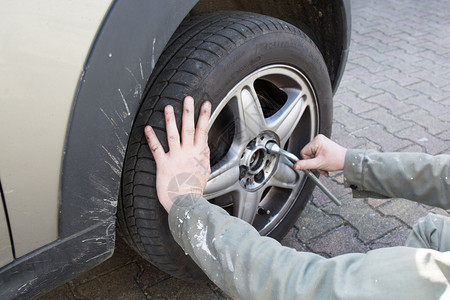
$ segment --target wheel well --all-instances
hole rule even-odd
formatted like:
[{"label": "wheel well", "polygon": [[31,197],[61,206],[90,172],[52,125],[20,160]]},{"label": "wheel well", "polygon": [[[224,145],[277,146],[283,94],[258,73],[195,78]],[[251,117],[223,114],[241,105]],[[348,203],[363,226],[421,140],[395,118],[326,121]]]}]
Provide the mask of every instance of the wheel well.
[{"label": "wheel well", "polygon": [[347,1],[338,0],[330,1],[324,0],[318,1],[302,0],[209,0],[200,0],[195,7],[190,11],[192,15],[204,12],[222,10],[234,10],[247,11],[267,15],[281,19],[294,25],[303,31],[313,40],[320,50],[326,62],[334,92],[336,89],[343,71],[343,66],[346,60],[349,37],[350,24],[349,19],[349,5]]}]

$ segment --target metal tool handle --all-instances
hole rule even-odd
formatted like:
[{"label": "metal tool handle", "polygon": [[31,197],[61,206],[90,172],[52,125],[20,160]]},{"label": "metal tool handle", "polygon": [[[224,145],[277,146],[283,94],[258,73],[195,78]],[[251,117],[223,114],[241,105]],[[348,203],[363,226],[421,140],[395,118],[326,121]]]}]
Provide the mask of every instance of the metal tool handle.
[{"label": "metal tool handle", "polygon": [[336,198],[320,181],[310,170],[301,170],[305,173],[314,181],[317,185],[336,205],[340,206],[342,205],[341,201]]},{"label": "metal tool handle", "polygon": [[[320,181],[310,170],[300,170],[302,171],[313,180],[320,189],[337,205],[340,206],[342,205],[341,201],[336,198]],[[268,143],[266,146],[267,150],[272,153],[276,153],[281,154],[290,160],[294,164],[299,160],[298,157],[291,153],[282,149],[277,145],[274,143]]]}]

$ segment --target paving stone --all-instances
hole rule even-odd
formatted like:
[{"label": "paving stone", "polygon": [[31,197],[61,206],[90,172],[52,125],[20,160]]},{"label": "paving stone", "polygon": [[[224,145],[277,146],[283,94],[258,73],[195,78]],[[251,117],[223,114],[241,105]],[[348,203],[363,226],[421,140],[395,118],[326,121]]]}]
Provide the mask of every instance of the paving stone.
[{"label": "paving stone", "polygon": [[369,126],[374,124],[374,121],[368,120],[361,117],[351,112],[349,108],[345,106],[337,107],[334,111],[334,120],[344,125],[347,131],[352,132]]},{"label": "paving stone", "polygon": [[142,289],[144,289],[159,282],[169,279],[171,276],[161,271],[151,264],[143,260],[141,261],[140,262],[140,267],[142,271],[136,276],[137,281],[139,285]]},{"label": "paving stone", "polygon": [[[440,47],[435,43],[431,41],[427,41],[425,42],[417,44],[420,48],[429,50],[431,51],[423,51],[418,55],[424,55],[422,54],[427,53],[432,54],[432,57],[430,58],[433,62],[435,61],[439,62],[442,58],[442,56],[448,53],[448,50],[444,48]],[[432,34],[428,35],[428,39],[433,35],[430,35]]]},{"label": "paving stone", "polygon": [[447,85],[450,84],[450,79],[446,76],[442,76],[441,72],[437,73],[433,73],[429,71],[421,69],[421,70],[413,75],[420,79],[426,81],[438,89]]},{"label": "paving stone", "polygon": [[402,32],[403,32],[408,35],[409,35],[413,38],[412,40],[406,39],[408,40],[404,40],[410,44],[415,43],[417,43],[419,39],[420,40],[425,36],[429,34],[429,33],[419,29],[414,28],[410,25],[413,25],[408,21],[410,20],[405,20],[403,21],[397,22],[397,26],[401,28]]},{"label": "paving stone", "polygon": [[[357,20],[356,18],[352,24],[354,27],[354,32],[355,32],[363,36],[368,36],[368,34],[377,30],[373,23],[371,22],[370,22],[364,18],[358,18]],[[370,39],[366,39],[368,40],[372,40],[371,37]],[[362,10],[360,13],[362,14]],[[367,17],[367,16],[368,15],[364,16]]]},{"label": "paving stone", "polygon": [[223,299],[221,295],[217,295],[206,283],[188,283],[174,278],[170,278],[148,288],[147,291],[151,299],[159,299],[188,300],[190,299],[195,300]]},{"label": "paving stone", "polygon": [[[392,67],[381,64],[378,63],[371,58],[367,56],[365,57],[358,58],[353,61],[353,62],[368,70],[368,71],[372,73],[376,73],[389,70]],[[380,51],[383,51],[382,47],[380,47],[383,44],[377,44],[379,45],[374,45],[374,47],[378,47],[379,50],[380,48]],[[367,94],[365,93],[360,93],[361,98],[367,98],[363,96]],[[388,51],[388,48],[384,50]]]},{"label": "paving stone", "polygon": [[400,152],[426,152],[426,149],[423,147],[419,145],[415,144],[411,145],[410,145],[401,149],[400,148]]},{"label": "paving stone", "polygon": [[[361,57],[370,57],[370,59],[379,64],[383,64],[384,66],[384,62],[390,58],[386,55],[386,51],[381,52],[379,47],[374,48],[373,46],[368,46],[365,48],[359,49],[359,52],[365,55]],[[379,74],[380,71],[375,72],[377,73],[372,72],[365,68],[359,68],[359,70],[364,70],[366,74],[370,74],[368,78],[373,78],[377,80],[378,81],[380,81],[380,76],[375,76],[375,74]],[[364,78],[364,81],[367,82],[367,78],[365,76],[359,78]],[[355,58],[356,63],[360,63],[358,62],[360,61]],[[352,76],[356,74],[352,72]],[[378,77],[378,79],[375,78]]]},{"label": "paving stone", "polygon": [[392,115],[390,111],[383,107],[379,107],[375,109],[361,114],[359,115],[365,119],[369,119],[381,123],[386,129],[390,133],[394,133],[398,131],[409,127],[414,124],[411,122],[405,121],[401,119],[396,116]]},{"label": "paving stone", "polygon": [[[351,39],[353,43],[357,44],[355,45],[360,45],[361,42],[367,40],[371,40],[372,38],[367,35],[363,34],[362,34],[355,29],[352,33]],[[353,54],[358,54],[354,52]]]},{"label": "paving stone", "polygon": [[[367,252],[368,248],[360,241],[357,238],[358,233],[356,229],[355,229],[350,226],[343,226],[317,239],[307,244],[312,250],[314,252],[322,255],[326,257],[332,257],[348,253],[363,253]],[[331,243],[334,247],[329,247]]]},{"label": "paving stone", "polygon": [[[386,80],[386,81],[375,83],[373,86],[374,88],[385,91],[394,95],[395,99],[399,100],[403,100],[416,95],[418,94],[418,92],[401,86],[395,82],[391,80]],[[408,86],[411,87],[412,85]]]},{"label": "paving stone", "polygon": [[444,114],[442,115],[437,117],[439,120],[444,122],[449,125],[446,126],[449,127],[450,127],[450,114]]},{"label": "paving stone", "polygon": [[350,223],[354,227],[359,231],[358,237],[363,243],[368,243],[382,236],[396,228],[402,224],[396,219],[392,217],[385,217],[374,210],[362,199],[349,199],[344,201],[341,207],[331,204],[326,205],[323,209],[326,212],[331,215],[335,215],[339,216]]},{"label": "paving stone", "polygon": [[[420,79],[416,77],[416,75],[414,74],[420,74],[420,72],[418,72],[411,75],[409,72],[406,72],[403,70],[392,69],[387,71],[378,73],[377,76],[379,79],[377,82],[383,81],[384,78],[388,78],[392,80],[400,86],[406,86],[420,81]],[[398,58],[394,58],[397,59],[398,61]]]},{"label": "paving stone", "polygon": [[[358,65],[355,66],[357,67],[351,70],[353,71],[346,73],[347,75],[348,80],[358,79],[362,81],[367,85],[371,86],[375,83],[385,80],[385,76],[380,76],[380,73],[376,74],[374,74],[370,72],[366,69],[362,68]],[[386,71],[381,73],[390,74],[394,71],[394,70],[390,70]],[[344,85],[347,81],[343,81]],[[367,55],[367,50],[366,53]]]},{"label": "paving stone", "polygon": [[[388,66],[393,70],[397,71],[401,71],[404,73],[411,74],[416,72],[421,69],[411,63],[400,60],[395,57],[390,57],[390,59],[383,63]],[[387,81],[392,83],[393,84],[397,83],[394,81],[390,81],[391,80]],[[419,63],[420,61],[421,60],[416,61]]]},{"label": "paving stone", "polygon": [[295,225],[298,229],[297,237],[304,243],[316,237],[324,234],[332,229],[337,227],[343,224],[343,220],[336,216],[330,216],[320,209],[316,207],[310,203],[306,207],[301,216],[297,221]]},{"label": "paving stone", "polygon": [[75,299],[75,298],[69,286],[69,284],[65,284],[55,289],[48,293],[43,297],[39,298],[41,299],[45,299],[43,298],[50,299],[61,299],[70,300]]},{"label": "paving stone", "polygon": [[[385,71],[391,69],[391,66],[380,64],[377,65],[376,62],[369,58],[361,58],[360,60],[356,61],[356,62],[369,71],[373,73],[376,73]],[[400,48],[394,47],[392,46],[394,45],[381,43],[377,40],[369,39],[371,40],[364,40],[360,42],[360,44],[368,47],[369,48],[375,49],[381,53],[388,53],[392,51]]]},{"label": "paving stone", "polygon": [[370,245],[370,249],[376,249],[390,247],[400,246],[404,246],[407,239],[411,231],[411,229],[405,226],[400,226],[379,239],[375,241]]},{"label": "paving stone", "polygon": [[[298,229],[295,227],[293,227],[280,242],[283,246],[289,247],[298,250],[296,251],[309,252],[309,250],[302,243],[297,237],[298,233]],[[304,211],[301,218],[303,218],[306,211]]]},{"label": "paving stone", "polygon": [[367,201],[370,206],[374,208],[377,208],[391,201],[391,199],[383,199],[367,198]]},{"label": "paving stone", "polygon": [[[413,55],[409,54],[405,51],[402,49],[395,49],[397,50],[389,51],[389,55],[394,58],[394,57],[403,61],[407,63],[411,63],[419,61],[423,59],[423,58],[417,55]],[[385,73],[380,73],[380,75],[385,75]],[[393,79],[398,82],[400,81]],[[403,71],[401,70],[396,70],[399,71]]]},{"label": "paving stone", "polygon": [[427,131],[433,135],[446,131],[449,127],[449,124],[440,120],[432,115],[428,112],[422,109],[417,109],[404,114],[400,117],[403,119],[412,121],[423,127],[427,129]]},{"label": "paving stone", "polygon": [[450,215],[448,212],[443,209],[435,207],[434,207],[429,210],[430,214],[431,213],[437,214],[449,217]]},{"label": "paving stone", "polygon": [[[440,103],[447,106],[447,108],[450,104],[450,85],[448,85],[446,86],[441,88],[441,90],[445,96],[444,98],[438,101]],[[444,75],[442,76],[448,76],[450,73],[450,71]]]},{"label": "paving stone", "polygon": [[409,105],[405,103],[394,98],[392,94],[385,92],[381,94],[373,97],[368,98],[367,101],[380,105],[391,111],[393,115],[398,115],[403,113],[408,112],[415,108],[415,106]]},{"label": "paving stone", "polygon": [[[399,31],[394,33],[396,38],[399,40],[405,41],[411,44],[417,42],[418,38],[418,36],[413,36],[415,35],[410,34],[410,32],[404,30],[404,28],[399,28]],[[421,32],[419,35],[420,38],[424,38],[425,33]],[[413,57],[418,55],[416,55],[408,54],[408,56],[412,56]],[[406,53],[403,49],[402,51]],[[388,54],[391,55],[391,53]]]},{"label": "paving stone", "polygon": [[[351,193],[351,189],[345,189],[342,182],[338,182],[335,180],[331,178],[326,178],[323,176],[321,176],[320,179],[324,186],[331,192],[339,199]],[[320,207],[327,203],[331,203],[331,199],[327,196],[324,193],[320,188],[316,187],[314,191],[313,192],[313,198],[312,202],[318,207]]]},{"label": "paving stone", "polygon": [[412,227],[416,223],[419,218],[427,215],[428,211],[422,206],[418,203],[403,199],[394,199],[387,204],[378,209],[382,213],[386,215],[396,217],[401,220],[409,226]]},{"label": "paving stone", "polygon": [[450,141],[450,130],[449,132],[448,130],[444,132],[439,135],[438,138],[442,140]]},{"label": "paving stone", "polygon": [[359,148],[366,144],[368,142],[363,138],[361,138],[353,135],[346,131],[343,125],[336,123],[335,123],[333,127],[333,131],[331,136],[334,141],[343,146],[347,148]]},{"label": "paving stone", "polygon": [[333,107],[339,107],[343,105],[348,106],[347,99],[350,99],[357,98],[356,94],[352,91],[351,91],[344,85],[342,85],[339,89],[338,93],[334,96],[333,101]]},{"label": "paving stone", "polygon": [[[440,63],[436,63],[434,60],[424,59],[419,60],[419,61],[412,63],[418,70],[428,69],[439,70],[439,72],[443,72],[445,69],[443,68],[447,68],[446,64]],[[433,85],[429,82],[425,80],[422,81],[418,83],[425,83],[429,85],[430,86],[424,87],[417,87],[417,89],[421,89],[423,90],[419,92],[431,94],[437,92],[432,90]]]},{"label": "paving stone", "polygon": [[441,90],[437,89],[430,84],[430,83],[423,81],[422,81],[408,86],[409,89],[417,91],[415,92],[417,93],[415,94],[420,93],[427,95],[433,99],[433,100],[437,101],[441,100],[447,96],[448,95],[443,94]]},{"label": "paving stone", "polygon": [[342,185],[344,184],[344,178],[343,171],[336,171],[334,172],[329,172],[329,176],[335,181],[339,184]]},{"label": "paving stone", "polygon": [[[356,64],[350,63],[346,65],[346,70],[350,71],[353,70],[360,68],[360,66]],[[350,75],[345,75],[343,76],[349,76],[347,77],[354,78]]]},{"label": "paving stone", "polygon": [[441,116],[445,115],[448,119],[449,118],[450,111],[450,105],[446,105],[446,104],[431,100],[431,99],[428,95],[424,94],[421,94],[414,97],[412,97],[406,100],[405,103],[412,104],[421,108],[427,111],[433,116]]},{"label": "paving stone", "polygon": [[386,152],[391,152],[400,150],[402,148],[407,146],[411,144],[410,140],[399,138],[392,134],[388,132],[380,125],[373,125],[353,133],[354,135],[362,137],[366,136],[370,137],[371,141],[372,141],[381,147],[380,150]]},{"label": "paving stone", "polygon": [[382,93],[382,91],[374,89],[369,86],[358,79],[353,79],[348,81],[344,86],[350,90],[355,93],[353,97],[351,95],[347,95],[344,99],[341,94],[339,97],[336,97],[341,103],[351,108],[354,113],[358,113],[369,110],[376,107],[372,104],[361,100]]},{"label": "paving stone", "polygon": [[427,153],[435,155],[441,153],[448,151],[450,145],[445,141],[443,141],[431,135],[421,127],[416,125],[414,126],[398,132],[397,135],[401,138],[407,138],[424,147]]},{"label": "paving stone", "polygon": [[[76,286],[75,291],[76,298],[77,297],[92,299],[144,299],[144,296],[142,292],[134,279],[139,271],[139,267],[133,263],[120,268],[112,272],[96,278]],[[118,286],[117,282],[121,282]]]},{"label": "paving stone", "polygon": [[322,193],[317,189],[316,188],[313,192],[313,195],[312,202],[315,206],[320,207],[324,206],[326,204],[330,203],[331,201],[327,196]]},{"label": "paving stone", "polygon": [[[378,40],[382,43],[387,44],[389,44],[395,41],[399,41],[399,37],[393,36],[394,35],[389,35],[379,30],[372,32],[367,34],[367,36],[371,37]],[[403,40],[402,38],[401,40]]]},{"label": "paving stone", "polygon": [[424,51],[424,49],[423,47],[419,47],[416,45],[411,44],[406,41],[398,40],[400,41],[395,41],[389,45],[392,47],[396,47],[401,49],[405,51],[406,53],[411,54],[416,54],[416,53]]}]

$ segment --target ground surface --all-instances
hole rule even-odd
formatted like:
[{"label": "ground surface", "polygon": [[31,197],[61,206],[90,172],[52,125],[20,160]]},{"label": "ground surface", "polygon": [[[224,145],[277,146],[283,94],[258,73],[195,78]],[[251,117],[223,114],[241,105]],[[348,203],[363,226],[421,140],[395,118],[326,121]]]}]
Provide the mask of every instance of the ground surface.
[{"label": "ground surface", "polygon": [[[356,148],[371,148],[386,151],[415,151],[433,154],[450,153],[450,34],[450,1],[389,0],[383,1],[353,0],[352,5],[352,44],[345,74],[334,100],[334,116],[333,139],[347,147]],[[430,211],[446,213],[440,210],[399,199],[382,200],[368,199],[356,200],[351,198],[350,191],[342,187],[343,175],[335,172],[330,180],[321,179],[343,202],[343,206],[338,208],[318,189],[314,192],[314,198],[282,243],[299,250],[313,252],[329,257],[351,252],[365,252],[374,248],[402,245],[415,222]],[[226,299],[226,295],[211,284],[188,284],[166,275],[139,257],[122,242],[118,240],[115,254],[112,258],[91,271],[47,294],[42,299]]]}]

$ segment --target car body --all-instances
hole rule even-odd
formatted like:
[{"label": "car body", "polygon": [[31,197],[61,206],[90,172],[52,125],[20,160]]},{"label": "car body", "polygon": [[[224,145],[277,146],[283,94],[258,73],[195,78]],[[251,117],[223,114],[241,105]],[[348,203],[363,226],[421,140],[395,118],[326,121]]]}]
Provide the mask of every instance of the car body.
[{"label": "car body", "polygon": [[333,92],[337,89],[344,70],[350,39],[350,4],[347,0],[326,1],[286,0],[274,2],[260,1],[208,1],[198,0],[132,1],[116,0],[86,1],[49,0],[28,2],[3,0],[0,15],[0,93],[2,108],[0,112],[0,139],[1,143],[0,172],[3,205],[0,205],[0,298],[28,298],[38,296],[92,268],[111,256],[114,250],[116,226],[116,212],[124,159],[130,133],[149,79],[170,38],[186,16],[221,10],[249,11],[273,16],[291,23],[303,30],[319,48],[327,66]]}]

